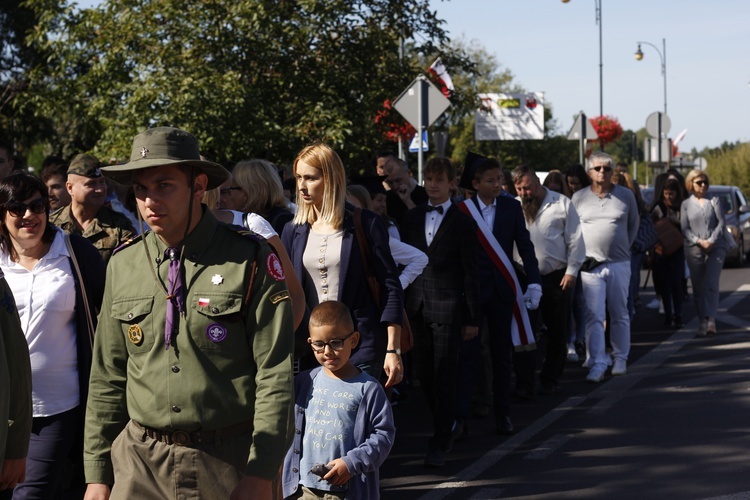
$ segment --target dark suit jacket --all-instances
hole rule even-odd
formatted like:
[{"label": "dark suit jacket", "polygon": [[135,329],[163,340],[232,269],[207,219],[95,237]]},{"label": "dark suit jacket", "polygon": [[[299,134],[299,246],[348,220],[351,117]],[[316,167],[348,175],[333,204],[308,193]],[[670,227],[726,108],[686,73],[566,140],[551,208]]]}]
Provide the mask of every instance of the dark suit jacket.
[{"label": "dark suit jacket", "polygon": [[429,263],[420,276],[408,287],[406,295],[406,307],[408,315],[413,316],[421,309],[424,321],[439,323],[460,325],[479,326],[479,283],[477,273],[478,240],[476,234],[476,223],[452,204],[446,213],[431,244],[427,246],[425,235],[425,226],[426,204],[414,208],[405,214],[402,232],[403,241],[426,253],[429,259]]},{"label": "dark suit jacket", "polygon": [[[526,276],[519,276],[520,282],[541,284],[541,278],[533,244],[525,224],[523,212],[521,204],[515,199],[502,195],[496,198],[496,211],[492,230],[493,234],[512,263],[514,243],[523,262],[523,270]],[[485,250],[481,247],[479,260],[480,292],[481,301],[484,305],[496,292],[504,302],[515,302],[514,290],[507,283],[490,259]],[[475,195],[471,200],[480,212],[478,199]]]},{"label": "dark suit jacket", "polygon": [[[399,228],[403,222],[404,216],[409,209],[406,206],[399,196],[392,190],[389,190],[386,194],[387,211],[389,216],[398,224]],[[417,185],[409,196],[416,206],[427,203],[428,197],[424,187]]]},{"label": "dark suit jacket", "polygon": [[[384,355],[387,343],[387,323],[402,324],[404,299],[397,268],[390,253],[387,229],[381,217],[368,210],[362,210],[362,222],[373,260],[371,264],[381,289],[380,300],[382,311],[377,308],[367,285],[364,268],[355,231],[352,213],[354,207],[347,203],[343,227],[338,300],[344,303],[352,314],[354,325],[361,337],[360,344],[351,358],[354,364],[378,359]],[[298,225],[291,222],[286,225],[282,234],[282,241],[288,253],[305,292],[307,305],[311,311],[318,304],[318,296],[309,272],[304,266],[303,257],[307,243],[310,229],[310,224]]]}]

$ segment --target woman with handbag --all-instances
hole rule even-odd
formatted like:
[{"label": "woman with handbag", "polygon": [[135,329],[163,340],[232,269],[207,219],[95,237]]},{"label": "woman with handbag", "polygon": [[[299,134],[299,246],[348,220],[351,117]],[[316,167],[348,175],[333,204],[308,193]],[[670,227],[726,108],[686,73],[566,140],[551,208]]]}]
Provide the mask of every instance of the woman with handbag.
[{"label": "woman with handbag", "polygon": [[[403,294],[396,266],[390,254],[388,232],[381,218],[370,211],[361,211],[361,223],[373,261],[365,264],[357,239],[353,206],[346,203],[346,175],[342,161],[336,152],[327,145],[318,143],[305,147],[296,157],[293,168],[297,184],[297,212],[293,221],[284,228],[282,240],[301,282],[309,309],[326,300],[342,301],[352,313],[355,327],[360,334],[360,344],[351,359],[359,368],[378,378],[383,370],[387,377],[386,388],[399,383],[403,377],[403,367],[401,359],[401,326],[403,319]],[[380,299],[375,301],[368,286],[366,268],[369,264],[380,288]]]},{"label": "woman with handbag", "polygon": [[46,187],[38,178],[23,172],[14,172],[0,183],[0,267],[13,293],[20,318],[29,347],[32,371],[32,394],[33,408],[32,431],[26,466],[26,480],[10,492],[0,493],[0,498],[37,499],[58,498],[61,492],[63,467],[68,456],[81,453],[84,409],[86,401],[96,315],[101,304],[105,274],[105,265],[96,249],[84,238],[74,235],[66,236],[63,231],[48,223],[49,205]]},{"label": "woman with handbag", "polygon": [[673,179],[668,179],[655,194],[655,202],[651,211],[658,237],[658,242],[655,249],[653,268],[653,276],[655,289],[660,289],[665,313],[665,326],[679,328],[683,327],[682,316],[683,290],[685,259],[683,239],[681,231],[681,218],[682,190],[678,182]]},{"label": "woman with handbag", "polygon": [[718,198],[708,199],[709,179],[705,172],[697,169],[690,172],[685,179],[686,190],[692,195],[681,204],[681,227],[685,242],[685,253],[692,284],[694,300],[700,322],[698,331],[700,335],[716,335],[715,318],[718,306],[719,290],[719,280],[727,250],[727,243],[724,236],[725,228],[724,216]]}]

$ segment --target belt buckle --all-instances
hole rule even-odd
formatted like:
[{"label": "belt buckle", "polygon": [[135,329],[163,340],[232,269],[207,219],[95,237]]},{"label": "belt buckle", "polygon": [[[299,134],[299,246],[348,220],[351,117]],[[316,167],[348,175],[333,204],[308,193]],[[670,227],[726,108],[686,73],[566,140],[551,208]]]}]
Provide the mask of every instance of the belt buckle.
[{"label": "belt buckle", "polygon": [[187,446],[190,444],[191,440],[190,434],[188,432],[180,430],[176,430],[171,435],[171,439],[174,444],[180,446]]}]

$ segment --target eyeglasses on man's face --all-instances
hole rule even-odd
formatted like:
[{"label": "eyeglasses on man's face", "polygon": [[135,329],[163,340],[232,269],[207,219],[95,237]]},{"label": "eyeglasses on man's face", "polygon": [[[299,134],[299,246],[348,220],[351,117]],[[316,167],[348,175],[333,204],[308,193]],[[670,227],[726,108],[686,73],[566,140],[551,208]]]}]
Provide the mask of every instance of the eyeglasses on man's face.
[{"label": "eyeglasses on man's face", "polygon": [[597,172],[599,172],[603,170],[606,173],[608,173],[612,171],[612,167],[606,166],[595,166],[591,168]]},{"label": "eyeglasses on man's face", "polygon": [[317,353],[325,352],[324,351],[327,345],[329,347],[334,351],[340,351],[344,346],[344,342],[356,332],[354,330],[343,338],[333,339],[327,342],[319,341],[313,341],[310,339],[308,339],[308,343],[310,344],[312,349]]}]

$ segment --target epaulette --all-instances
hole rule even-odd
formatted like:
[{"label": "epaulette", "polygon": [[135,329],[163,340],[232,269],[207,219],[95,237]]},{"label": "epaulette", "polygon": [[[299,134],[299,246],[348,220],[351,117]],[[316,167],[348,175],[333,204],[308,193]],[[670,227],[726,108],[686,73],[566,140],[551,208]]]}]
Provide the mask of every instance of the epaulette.
[{"label": "epaulette", "polygon": [[[142,240],[143,237],[145,233],[141,234],[129,239],[124,242],[119,246],[114,249],[112,254],[113,256],[122,250]],[[149,231],[145,232],[148,233]]]},{"label": "epaulette", "polygon": [[234,232],[240,235],[249,239],[253,240],[258,243],[262,243],[266,242],[266,239],[254,232],[246,228],[240,226],[229,224],[225,225]]}]

